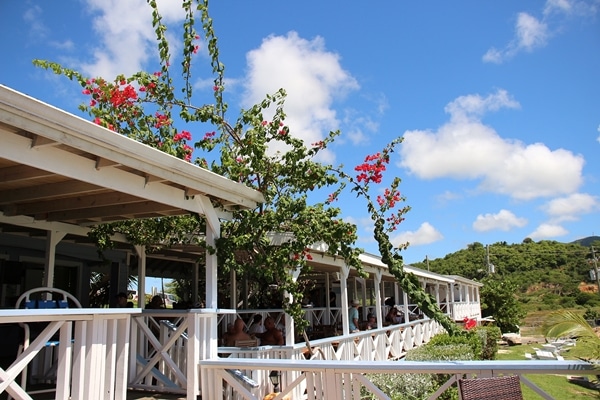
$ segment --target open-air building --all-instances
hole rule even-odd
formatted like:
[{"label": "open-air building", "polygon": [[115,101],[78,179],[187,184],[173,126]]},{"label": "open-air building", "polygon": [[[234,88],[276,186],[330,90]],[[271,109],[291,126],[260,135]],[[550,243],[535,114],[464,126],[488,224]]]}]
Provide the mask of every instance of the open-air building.
[{"label": "open-air building", "polygon": [[[368,278],[360,277],[339,258],[316,245],[312,250],[310,278],[317,282],[312,301],[304,310],[310,325],[307,337],[296,331],[292,320],[279,308],[254,310],[244,306],[244,300],[232,296],[231,307],[219,307],[216,256],[197,248],[181,245],[150,253],[142,246],[130,245],[124,237],[115,236],[116,248],[104,253],[110,264],[101,259],[87,235],[93,225],[122,220],[198,213],[207,219],[205,239],[209,245],[220,235],[220,221],[229,218],[228,208],[253,208],[264,199],[260,193],[0,85],[0,309],[0,327],[7,333],[15,324],[48,323],[37,337],[13,354],[1,354],[0,391],[18,399],[30,399],[31,371],[52,371],[48,379],[58,399],[125,399],[129,389],[181,394],[190,399],[260,399],[270,392],[275,381],[282,391],[277,398],[346,399],[359,398],[361,385],[373,389],[364,372],[399,373],[452,373],[448,387],[463,374],[548,373],[586,372],[585,366],[577,362],[477,363],[391,363],[443,330],[438,323],[427,318],[397,284],[378,257],[366,254],[361,257]],[[206,281],[202,297],[195,288],[191,300],[204,302],[202,308],[150,310],[87,307],[91,272],[102,272],[110,276],[113,293],[127,289],[127,277],[132,273],[138,276],[138,291],[142,305],[146,275]],[[418,278],[422,286],[455,321],[481,318],[479,291],[481,284],[461,277],[441,275],[407,266]],[[218,342],[228,323],[241,316],[247,324],[255,314],[274,317],[285,329],[285,346],[224,347]],[[14,309],[21,294],[37,286],[62,288],[76,297],[84,308]],[[350,334],[347,310],[351,300],[359,300],[362,320],[370,313],[376,316],[377,328]],[[404,320],[391,325],[383,321],[387,310],[395,305],[401,310]],[[199,258],[203,260],[204,276],[200,276]],[[231,275],[232,285],[237,285],[238,277]],[[48,344],[56,333],[59,339]],[[38,365],[43,356],[45,366]]]}]

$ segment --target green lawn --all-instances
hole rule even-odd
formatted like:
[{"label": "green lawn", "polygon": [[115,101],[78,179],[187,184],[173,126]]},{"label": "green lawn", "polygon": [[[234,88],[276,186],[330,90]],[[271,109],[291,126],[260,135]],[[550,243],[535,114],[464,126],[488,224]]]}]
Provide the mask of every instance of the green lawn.
[{"label": "green lawn", "polygon": [[[588,389],[568,382],[566,376],[552,375],[525,375],[525,377],[531,381],[547,393],[557,400],[600,399],[599,391]],[[497,358],[499,360],[526,360],[525,353],[535,354],[534,347],[541,347],[541,344],[509,346],[501,346]],[[523,384],[522,385],[525,400],[537,400],[543,398]],[[567,353],[566,358],[569,358]]]}]

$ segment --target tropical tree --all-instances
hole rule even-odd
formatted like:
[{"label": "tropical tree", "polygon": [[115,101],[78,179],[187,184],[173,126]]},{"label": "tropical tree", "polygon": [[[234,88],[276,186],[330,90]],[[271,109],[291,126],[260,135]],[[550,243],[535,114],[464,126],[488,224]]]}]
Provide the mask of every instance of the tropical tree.
[{"label": "tropical tree", "polygon": [[491,275],[483,279],[484,286],[481,289],[481,301],[482,313],[483,317],[492,316],[496,322],[496,325],[500,328],[502,332],[518,332],[520,321],[525,317],[525,312],[522,310],[515,293],[519,286],[509,279],[500,277],[496,275]]},{"label": "tropical tree", "polygon": [[[258,190],[264,195],[265,202],[253,210],[233,210],[231,221],[222,224],[222,236],[211,251],[217,251],[220,275],[233,270],[246,274],[264,286],[274,283],[280,293],[288,293],[281,304],[301,328],[304,323],[301,305],[304,285],[293,279],[291,270],[309,270],[310,246],[316,243],[326,244],[330,252],[344,258],[346,264],[364,274],[358,256],[362,251],[354,246],[357,237],[355,225],[343,221],[340,209],[332,205],[347,183],[364,198],[375,225],[375,234],[383,259],[402,286],[429,317],[439,317],[449,331],[454,325],[436,308],[434,300],[424,292],[414,277],[403,272],[400,250],[390,243],[388,232],[396,228],[409,208],[394,209],[402,201],[397,190],[400,181],[397,177],[384,195],[374,200],[369,195],[370,185],[379,183],[395,141],[380,154],[370,157],[357,167],[358,175],[355,179],[340,166],[335,168],[316,161],[321,153],[341,132],[329,132],[322,141],[307,144],[293,135],[291,127],[287,126],[284,108],[286,94],[283,89],[269,95],[262,101],[242,111],[236,119],[229,119],[224,75],[225,67],[221,61],[207,1],[183,0],[182,6],[186,14],[182,32],[182,61],[177,67],[172,64],[171,47],[155,0],[149,0],[158,46],[159,66],[155,72],[139,72],[130,76],[120,75],[112,79],[92,78],[54,62],[35,60],[36,65],[53,71],[79,83],[89,100],[79,108],[88,113],[95,123]],[[127,236],[132,243],[146,245],[154,249],[187,242],[203,245],[204,219],[198,215],[112,223],[94,229],[93,236],[102,250],[111,246],[110,235],[118,232]],[[210,101],[196,105],[191,77],[195,58],[201,45],[206,45],[214,78]],[[192,132],[205,132],[194,144]],[[318,200],[319,193],[333,193],[326,199]],[[276,242],[273,238],[282,234],[287,238]],[[194,147],[201,154],[193,160]],[[199,20],[202,30],[195,30]]]},{"label": "tropical tree", "polygon": [[581,314],[568,310],[560,310],[550,314],[545,321],[542,327],[544,335],[549,338],[562,338],[569,337],[577,339],[578,353],[585,354],[588,359],[593,362],[599,367],[598,361],[600,358],[600,339],[596,332],[584,318]]}]

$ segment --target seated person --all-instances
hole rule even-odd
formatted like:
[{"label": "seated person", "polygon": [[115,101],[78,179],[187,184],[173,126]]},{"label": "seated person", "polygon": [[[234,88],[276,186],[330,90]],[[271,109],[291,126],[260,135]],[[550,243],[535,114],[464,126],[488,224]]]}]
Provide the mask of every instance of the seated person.
[{"label": "seated person", "polygon": [[234,332],[234,328],[233,330],[234,325],[233,323],[229,323],[227,326],[227,330],[226,331],[222,336],[219,342],[220,345],[225,347],[229,336],[233,335]]},{"label": "seated person", "polygon": [[245,327],[245,323],[241,318],[237,318],[234,322],[232,332],[230,333],[224,338],[225,346],[235,346],[235,342],[239,340],[247,340],[251,339],[250,335],[249,335],[244,331]]},{"label": "seated person", "polygon": [[161,309],[165,308],[164,306],[164,302],[161,296],[160,295],[156,295],[154,296],[153,296],[150,302],[146,305],[146,309]]},{"label": "seated person", "polygon": [[255,336],[258,334],[262,333],[266,330],[265,329],[262,323],[262,316],[259,314],[255,314],[257,315],[254,315],[252,324],[248,332],[251,336]]},{"label": "seated person", "polygon": [[386,321],[393,324],[398,324],[404,322],[404,316],[402,312],[401,311],[400,306],[396,305],[392,307],[391,307],[387,314],[385,318]]},{"label": "seated person", "polygon": [[369,313],[367,317],[367,321],[364,326],[365,331],[366,330],[375,329],[377,328],[377,323],[376,318],[374,314]]},{"label": "seated person", "polygon": [[285,341],[282,332],[275,326],[275,322],[274,318],[269,316],[264,321],[264,325],[265,331],[262,333],[257,333],[256,337],[260,338],[261,342],[261,345],[284,345]]}]

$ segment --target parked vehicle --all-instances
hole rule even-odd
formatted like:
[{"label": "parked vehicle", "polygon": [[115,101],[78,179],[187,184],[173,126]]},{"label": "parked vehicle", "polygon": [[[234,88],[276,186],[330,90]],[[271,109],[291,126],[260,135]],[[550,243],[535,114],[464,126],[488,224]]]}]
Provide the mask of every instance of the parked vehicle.
[{"label": "parked vehicle", "polygon": [[178,301],[177,297],[173,294],[169,293],[163,293],[162,295],[164,302],[164,306],[167,308],[173,308],[173,304],[178,302]]}]

